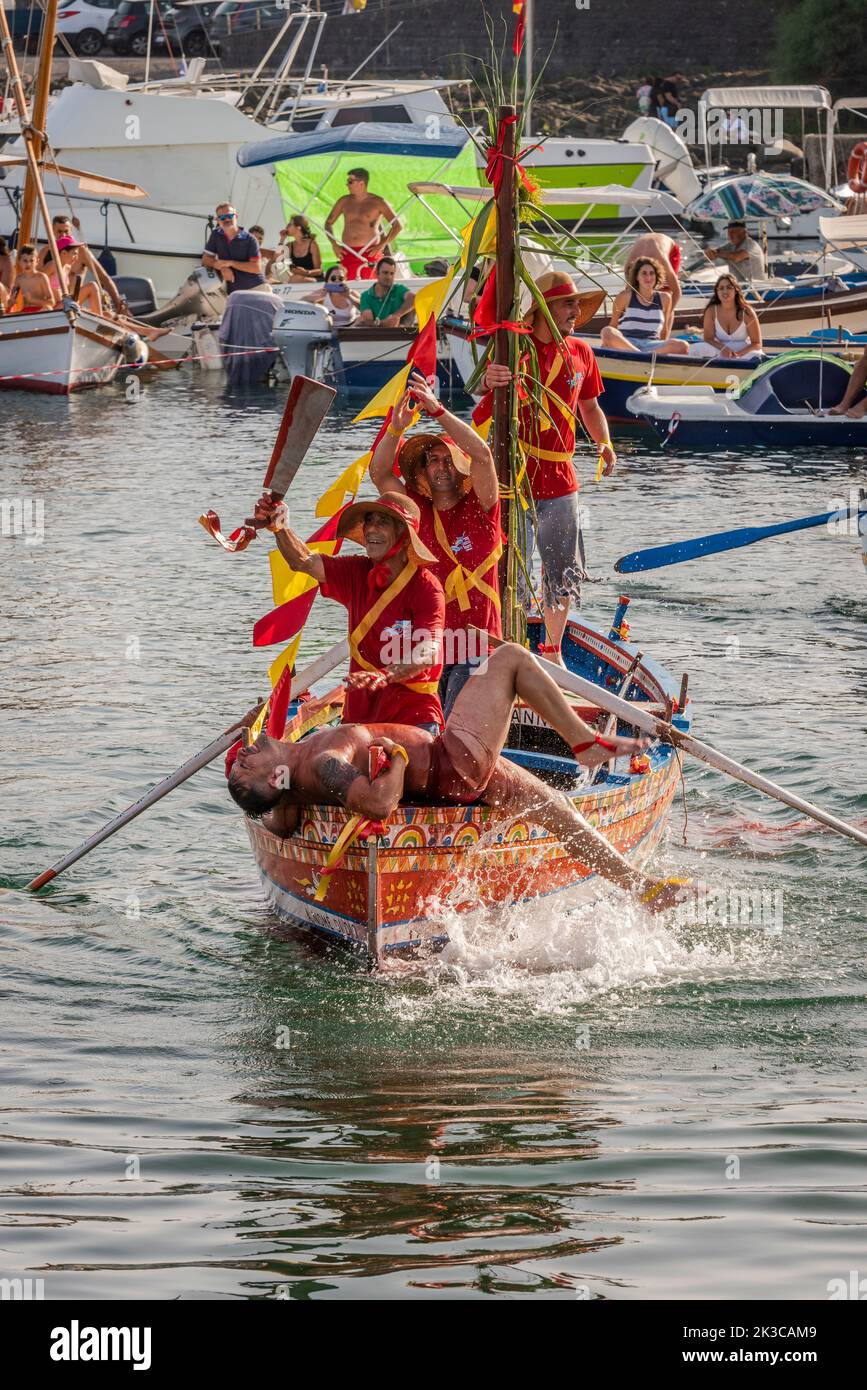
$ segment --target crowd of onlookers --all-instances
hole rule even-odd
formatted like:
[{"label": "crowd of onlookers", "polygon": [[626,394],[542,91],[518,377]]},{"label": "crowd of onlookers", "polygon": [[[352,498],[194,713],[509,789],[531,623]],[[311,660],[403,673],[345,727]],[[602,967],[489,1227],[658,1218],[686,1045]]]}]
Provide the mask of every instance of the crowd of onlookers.
[{"label": "crowd of onlookers", "polygon": [[683,74],[676,73],[669,78],[653,77],[646,78],[636,91],[640,114],[660,119],[674,128],[677,123],[677,114],[682,105],[680,89],[684,79]]}]

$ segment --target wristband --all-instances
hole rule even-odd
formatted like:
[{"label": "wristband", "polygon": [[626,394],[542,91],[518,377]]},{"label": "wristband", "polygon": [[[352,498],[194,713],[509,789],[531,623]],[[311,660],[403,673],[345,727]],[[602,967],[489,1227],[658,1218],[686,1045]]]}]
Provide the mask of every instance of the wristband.
[{"label": "wristband", "polygon": [[403,431],[394,429],[390,423],[386,428],[386,433],[396,438],[401,439],[403,436]]},{"label": "wristband", "polygon": [[428,409],[426,412],[429,418],[436,419],[441,417],[445,412],[445,407],[440,404],[437,410]]},{"label": "wristband", "polygon": [[402,756],[407,767],[409,763],[409,758],[406,750],[401,744],[395,744],[392,750],[392,754],[398,754]]},{"label": "wristband", "polygon": [[593,738],[584,742],[584,743],[572,746],[572,751],[576,756],[580,753],[597,744],[609,752],[615,753],[618,751],[616,745],[603,737],[597,733]]}]

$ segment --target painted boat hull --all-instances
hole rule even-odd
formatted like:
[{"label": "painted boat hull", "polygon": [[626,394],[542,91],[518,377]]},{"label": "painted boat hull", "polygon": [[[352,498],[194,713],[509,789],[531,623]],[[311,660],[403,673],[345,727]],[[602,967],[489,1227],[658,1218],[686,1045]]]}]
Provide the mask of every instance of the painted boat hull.
[{"label": "painted boat hull", "polygon": [[[347,819],[340,807],[307,806],[297,833],[285,838],[276,837],[254,819],[244,818],[267,904],[280,919],[318,937],[360,951],[373,966],[392,956],[441,949],[448,938],[443,918],[456,913],[556,897],[558,906],[570,905],[599,891],[599,881],[587,865],[569,855],[559,840],[529,818],[502,817],[486,806],[402,806],[386,823],[383,834],[352,847],[332,877],[323,903],[312,896],[332,847]],[[679,775],[672,748],[657,744],[650,750],[652,767],[646,775],[607,775],[604,780],[569,793],[582,814],[634,863],[647,862],[664,831]],[[602,683],[625,671],[637,650],[629,644],[614,642],[588,625],[571,621],[563,644],[567,664]],[[670,675],[645,658],[630,688],[629,697],[658,701],[677,692]],[[531,769],[575,771],[571,760],[511,749],[506,754]]]},{"label": "painted boat hull", "polygon": [[0,389],[28,391],[51,394],[65,394],[111,382],[122,360],[122,344],[125,334],[117,325],[84,311],[77,312],[72,323],[64,310],[54,310],[31,314],[12,314],[0,317]]}]

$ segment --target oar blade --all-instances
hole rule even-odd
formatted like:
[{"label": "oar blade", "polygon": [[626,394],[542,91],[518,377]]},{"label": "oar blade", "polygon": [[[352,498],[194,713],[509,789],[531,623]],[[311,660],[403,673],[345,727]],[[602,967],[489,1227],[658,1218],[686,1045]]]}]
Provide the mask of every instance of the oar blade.
[{"label": "oar blade", "polygon": [[293,379],[284,410],[283,417],[263,484],[276,498],[285,496],[336,394],[336,390],[319,381],[298,375]]}]

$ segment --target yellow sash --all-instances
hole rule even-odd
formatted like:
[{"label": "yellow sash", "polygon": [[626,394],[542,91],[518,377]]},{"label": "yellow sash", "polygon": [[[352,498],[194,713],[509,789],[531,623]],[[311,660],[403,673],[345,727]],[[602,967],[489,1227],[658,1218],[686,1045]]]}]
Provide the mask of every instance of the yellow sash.
[{"label": "yellow sash", "polygon": [[477,589],[492,601],[498,613],[500,612],[500,597],[498,592],[485,581],[483,577],[497,562],[502,554],[502,542],[499,538],[494,548],[473,571],[468,571],[455,557],[437,509],[433,506],[434,528],[436,538],[446,556],[453,560],[454,567],[446,579],[445,590],[446,600],[453,601],[456,597],[461,611],[465,612],[470,608],[469,590]]},{"label": "yellow sash", "polygon": [[[574,431],[574,417],[567,405],[552,389],[553,384],[563,365],[563,360],[558,349],[555,355],[542,389],[542,396],[558,409],[570,431]],[[561,462],[571,461],[574,453],[574,444],[572,450],[543,450],[524,438],[519,438],[520,443],[530,456],[540,461]],[[556,428],[553,419],[546,408],[549,421],[547,428]]]},{"label": "yellow sash", "polygon": [[[363,657],[360,650],[360,644],[390,602],[400,594],[413,577],[416,567],[409,559],[402,571],[382,593],[372,608],[368,611],[348,638],[351,655],[357,664],[367,671],[381,673],[381,668],[374,666]],[[438,682],[399,682],[415,693],[432,695],[438,693]]]}]

